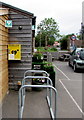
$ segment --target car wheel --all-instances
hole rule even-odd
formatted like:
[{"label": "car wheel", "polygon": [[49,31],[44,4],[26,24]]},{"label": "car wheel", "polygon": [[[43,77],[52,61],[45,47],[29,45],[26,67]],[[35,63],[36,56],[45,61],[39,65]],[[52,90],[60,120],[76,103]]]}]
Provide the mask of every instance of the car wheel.
[{"label": "car wheel", "polygon": [[75,63],[74,62],[73,68],[74,72],[77,72],[77,68]]}]

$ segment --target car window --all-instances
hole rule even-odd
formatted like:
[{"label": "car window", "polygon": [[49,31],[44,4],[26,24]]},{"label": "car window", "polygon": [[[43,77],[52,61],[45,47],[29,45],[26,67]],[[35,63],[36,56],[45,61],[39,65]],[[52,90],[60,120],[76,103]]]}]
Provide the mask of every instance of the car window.
[{"label": "car window", "polygon": [[84,50],[81,50],[80,53],[80,58],[84,60]]}]

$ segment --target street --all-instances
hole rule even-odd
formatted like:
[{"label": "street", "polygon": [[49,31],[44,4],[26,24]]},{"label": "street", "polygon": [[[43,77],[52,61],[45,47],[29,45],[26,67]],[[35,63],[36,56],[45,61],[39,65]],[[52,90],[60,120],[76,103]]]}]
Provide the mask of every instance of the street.
[{"label": "street", "polygon": [[82,74],[81,72],[75,73],[71,67],[69,67],[67,62],[54,61],[53,63],[56,73],[56,87],[58,91],[57,107],[57,118],[82,118],[82,115],[84,115],[84,112],[82,110]]}]

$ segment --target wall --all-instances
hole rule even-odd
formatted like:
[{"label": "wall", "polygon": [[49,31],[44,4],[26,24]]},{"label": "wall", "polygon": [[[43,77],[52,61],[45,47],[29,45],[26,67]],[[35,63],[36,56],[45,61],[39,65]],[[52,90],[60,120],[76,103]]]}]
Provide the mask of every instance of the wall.
[{"label": "wall", "polygon": [[[60,56],[62,56],[64,54],[68,53],[68,51],[57,51],[55,52],[50,52],[51,56],[52,56],[52,60],[58,60]],[[48,52],[44,52],[43,55],[46,56],[47,56],[47,53]],[[46,58],[45,60],[47,60],[47,57]]]},{"label": "wall", "polygon": [[78,47],[82,47],[82,40],[75,40],[74,42],[77,48]]},{"label": "wall", "polygon": [[84,0],[82,3],[82,22],[84,26]]},{"label": "wall", "polygon": [[[21,44],[21,60],[19,61],[9,61],[8,65],[9,71],[9,83],[12,83],[17,84],[17,82],[22,80],[23,78],[23,74],[26,70],[31,69],[32,65],[32,18],[31,18],[28,16],[26,16],[16,11],[16,12],[12,10],[10,10],[9,13],[9,19],[11,19],[13,24],[12,28],[9,29],[9,44]],[[19,28],[20,25],[22,28],[22,30],[17,29]]]},{"label": "wall", "polygon": [[[9,29],[5,28],[5,20],[9,19],[8,18],[8,16],[6,15],[0,15],[0,103],[6,94],[8,90],[8,67],[7,52],[8,38],[8,30]],[[1,13],[1,9],[0,11]],[[4,10],[5,12],[5,9]],[[3,10],[2,11],[3,13]]]}]

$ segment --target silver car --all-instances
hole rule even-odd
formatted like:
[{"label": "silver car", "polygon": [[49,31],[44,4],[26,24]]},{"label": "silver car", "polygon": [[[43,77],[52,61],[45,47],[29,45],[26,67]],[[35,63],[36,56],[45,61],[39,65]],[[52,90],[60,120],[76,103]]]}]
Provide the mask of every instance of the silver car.
[{"label": "silver car", "polygon": [[84,69],[84,48],[76,48],[70,55],[69,62],[69,66],[72,66],[75,73],[78,69]]}]

